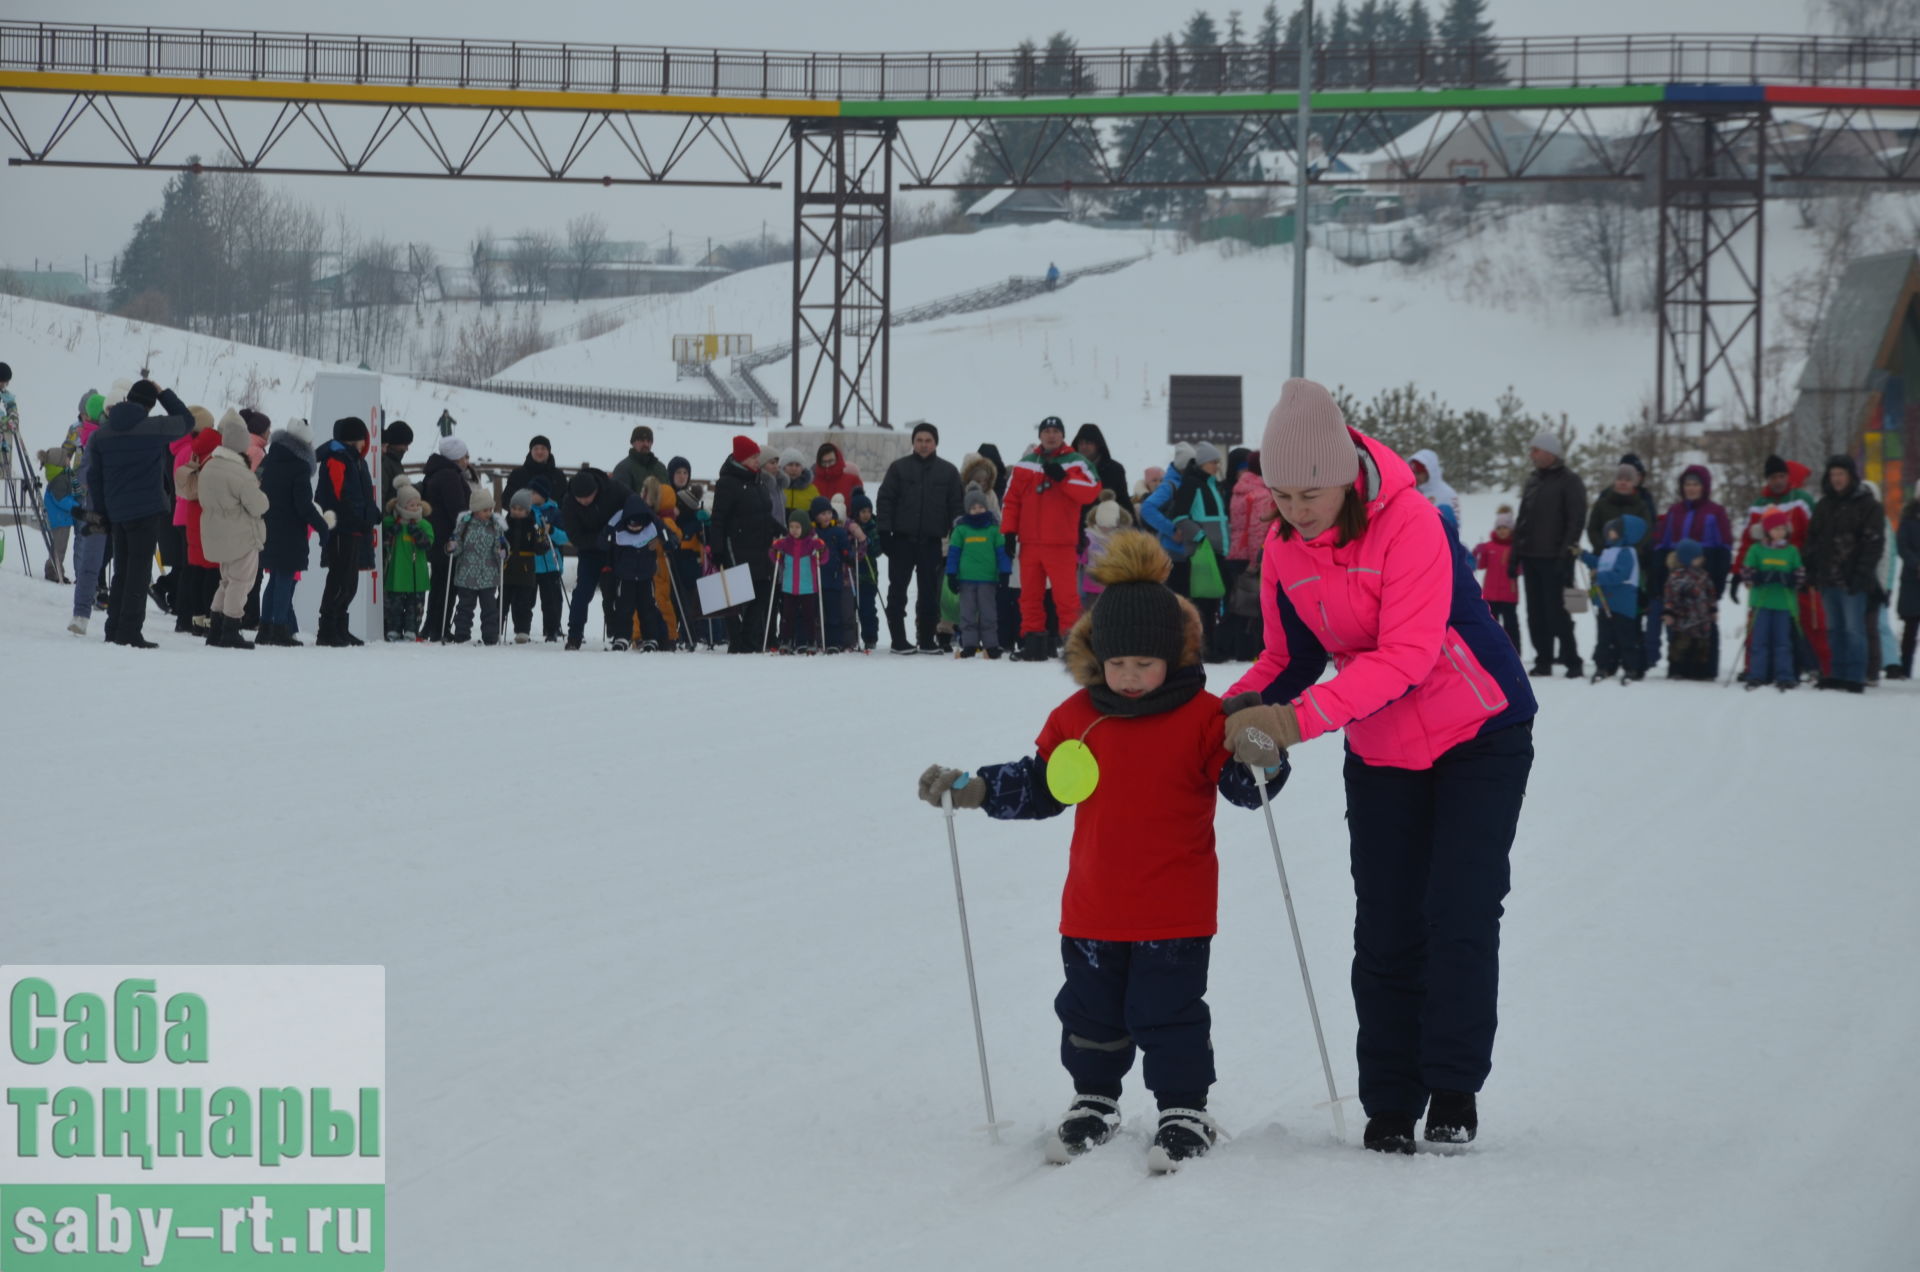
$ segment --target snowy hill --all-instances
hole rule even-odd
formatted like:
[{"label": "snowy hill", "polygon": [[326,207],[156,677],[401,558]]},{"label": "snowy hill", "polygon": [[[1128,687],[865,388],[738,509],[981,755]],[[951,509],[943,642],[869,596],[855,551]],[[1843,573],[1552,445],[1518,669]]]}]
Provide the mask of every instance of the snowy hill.
[{"label": "snowy hill", "polygon": [[[0,888],[0,931],[15,962],[383,963],[387,971],[391,1245],[394,1266],[915,1270],[1217,1267],[1491,1272],[1545,1269],[1896,1269],[1920,1242],[1920,1171],[1893,1118],[1920,1038],[1919,861],[1902,799],[1916,691],[1781,696],[1654,680],[1636,687],[1546,681],[1503,938],[1502,1028],[1475,1146],[1389,1160],[1334,1141],[1270,851],[1259,815],[1220,808],[1221,918],[1210,989],[1220,1081],[1210,1106],[1234,1137],[1177,1177],[1146,1178],[1150,1100],[1130,1081],[1121,1139],[1066,1169],[1041,1164],[1040,1135],[1069,1099],[1052,1011],[1066,824],[957,823],[992,1075],[1006,1143],[986,1142],[942,819],[911,794],[925,763],[976,764],[1018,756],[1069,683],[1056,667],[888,658],[616,657],[528,648],[214,651],[148,624],[161,649],[143,654],[65,635],[66,592],[0,571],[0,641],[15,672],[0,769],[16,792],[5,836],[16,872],[61,868],[85,888]],[[1345,986],[1352,918],[1337,741],[1303,745],[1276,813],[1341,1090],[1352,1091],[1353,1009]],[[95,743],[49,744],[47,722],[106,719]],[[474,721],[520,722],[464,741],[447,730],[454,702]],[[396,768],[381,758],[382,742],[445,759]],[[560,724],[568,702],[596,704],[593,730]],[[525,727],[543,733],[533,764],[512,761]],[[187,798],[181,753],[193,753],[205,799]],[[912,704],[912,727],[874,704]]]},{"label": "snowy hill", "polygon": [[[0,295],[0,360],[12,365],[25,440],[35,451],[59,441],[74,418],[79,398],[90,387],[104,392],[116,379],[137,377],[142,365],[189,403],[205,405],[218,416],[226,406],[255,402],[277,422],[311,411],[313,378],[320,371],[352,368],[58,305]],[[382,399],[389,419],[407,419],[417,435],[410,461],[422,462],[434,437],[433,425],[443,408],[451,410],[476,459],[518,463],[533,433],[551,437],[558,460],[570,467],[584,460],[609,468],[625,453],[633,418],[434,384],[396,375],[382,375]],[[686,453],[703,473],[716,468],[732,429],[684,422],[652,421],[661,454]],[[314,421],[316,436],[326,438],[332,421]]]}]

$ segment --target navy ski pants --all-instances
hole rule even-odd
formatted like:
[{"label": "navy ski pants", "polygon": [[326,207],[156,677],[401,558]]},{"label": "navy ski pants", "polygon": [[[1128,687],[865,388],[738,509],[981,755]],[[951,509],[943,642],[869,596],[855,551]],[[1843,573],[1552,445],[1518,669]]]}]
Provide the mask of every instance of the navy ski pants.
[{"label": "navy ski pants", "polygon": [[1061,1057],[1079,1092],[1118,1098],[1137,1051],[1144,1054],[1144,1081],[1162,1107],[1204,1108],[1208,1089],[1215,1080],[1206,992],[1211,936],[1125,943],[1063,936],[1061,945],[1065,980],[1054,1005],[1062,1026]]},{"label": "navy ski pants", "polygon": [[1368,765],[1349,753],[1345,765],[1352,869],[1357,903],[1351,980],[1358,1022],[1357,1052],[1360,1100],[1367,1114],[1400,1113],[1419,1118],[1432,1090],[1479,1091],[1489,1073],[1497,1019],[1499,925],[1509,884],[1509,856],[1533,758],[1531,721],[1458,744],[1426,771]]}]

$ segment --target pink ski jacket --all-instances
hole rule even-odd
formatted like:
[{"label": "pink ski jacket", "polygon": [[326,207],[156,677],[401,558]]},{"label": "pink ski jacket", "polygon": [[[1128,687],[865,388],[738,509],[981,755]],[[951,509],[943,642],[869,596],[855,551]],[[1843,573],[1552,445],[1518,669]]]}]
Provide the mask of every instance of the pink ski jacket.
[{"label": "pink ski jacket", "polygon": [[[1363,461],[1359,489],[1367,501],[1368,527],[1353,543],[1337,548],[1339,532],[1332,527],[1311,541],[1283,539],[1269,525],[1261,561],[1266,649],[1228,695],[1256,690],[1266,702],[1289,702],[1296,708],[1303,741],[1344,729],[1352,753],[1368,764],[1425,770],[1454,745],[1532,718],[1537,708],[1522,664],[1480,593],[1471,558],[1431,504],[1415,490],[1409,466],[1389,448],[1349,428]],[[1317,684],[1330,660],[1336,674]]]}]

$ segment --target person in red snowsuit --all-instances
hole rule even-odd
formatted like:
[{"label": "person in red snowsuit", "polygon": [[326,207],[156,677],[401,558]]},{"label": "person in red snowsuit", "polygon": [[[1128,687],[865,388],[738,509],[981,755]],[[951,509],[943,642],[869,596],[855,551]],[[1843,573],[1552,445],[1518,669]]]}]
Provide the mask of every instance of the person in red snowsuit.
[{"label": "person in red snowsuit", "polygon": [[1046,658],[1045,590],[1051,584],[1061,629],[1069,629],[1080,614],[1077,574],[1077,547],[1083,509],[1097,499],[1101,489],[1099,477],[1083,456],[1066,445],[1064,423],[1056,416],[1049,416],[1039,424],[1039,441],[1013,466],[1003,506],[1002,528],[1011,554],[1018,542],[1022,660],[1038,661]]}]

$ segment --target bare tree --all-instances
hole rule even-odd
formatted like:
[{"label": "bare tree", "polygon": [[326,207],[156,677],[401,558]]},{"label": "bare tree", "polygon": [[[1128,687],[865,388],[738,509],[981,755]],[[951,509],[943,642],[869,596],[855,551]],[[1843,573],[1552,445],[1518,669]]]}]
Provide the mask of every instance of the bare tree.
[{"label": "bare tree", "polygon": [[1632,304],[1630,264],[1645,257],[1647,230],[1644,210],[1636,206],[1624,191],[1599,182],[1582,185],[1572,201],[1557,208],[1549,248],[1570,291],[1604,297],[1613,316],[1619,318]]},{"label": "bare tree", "polygon": [[468,247],[468,256],[474,289],[483,306],[491,306],[495,298],[495,281],[492,268],[495,255],[493,231],[488,227],[480,230]]},{"label": "bare tree", "polygon": [[583,299],[591,271],[605,258],[607,250],[607,231],[603,220],[591,214],[581,214],[567,223],[567,257],[571,266],[572,284],[572,297],[576,302]]},{"label": "bare tree", "polygon": [[525,230],[517,239],[509,260],[511,275],[523,298],[531,299],[537,290],[544,290],[549,282],[552,269],[559,255],[560,247],[558,240],[552,235],[543,231]]},{"label": "bare tree", "polygon": [[417,307],[423,299],[428,281],[434,277],[439,263],[437,253],[431,245],[417,242],[407,244],[407,271],[413,281],[413,298]]},{"label": "bare tree", "polygon": [[1825,15],[1839,35],[1888,38],[1920,36],[1920,0],[1825,0],[1823,7]]}]

